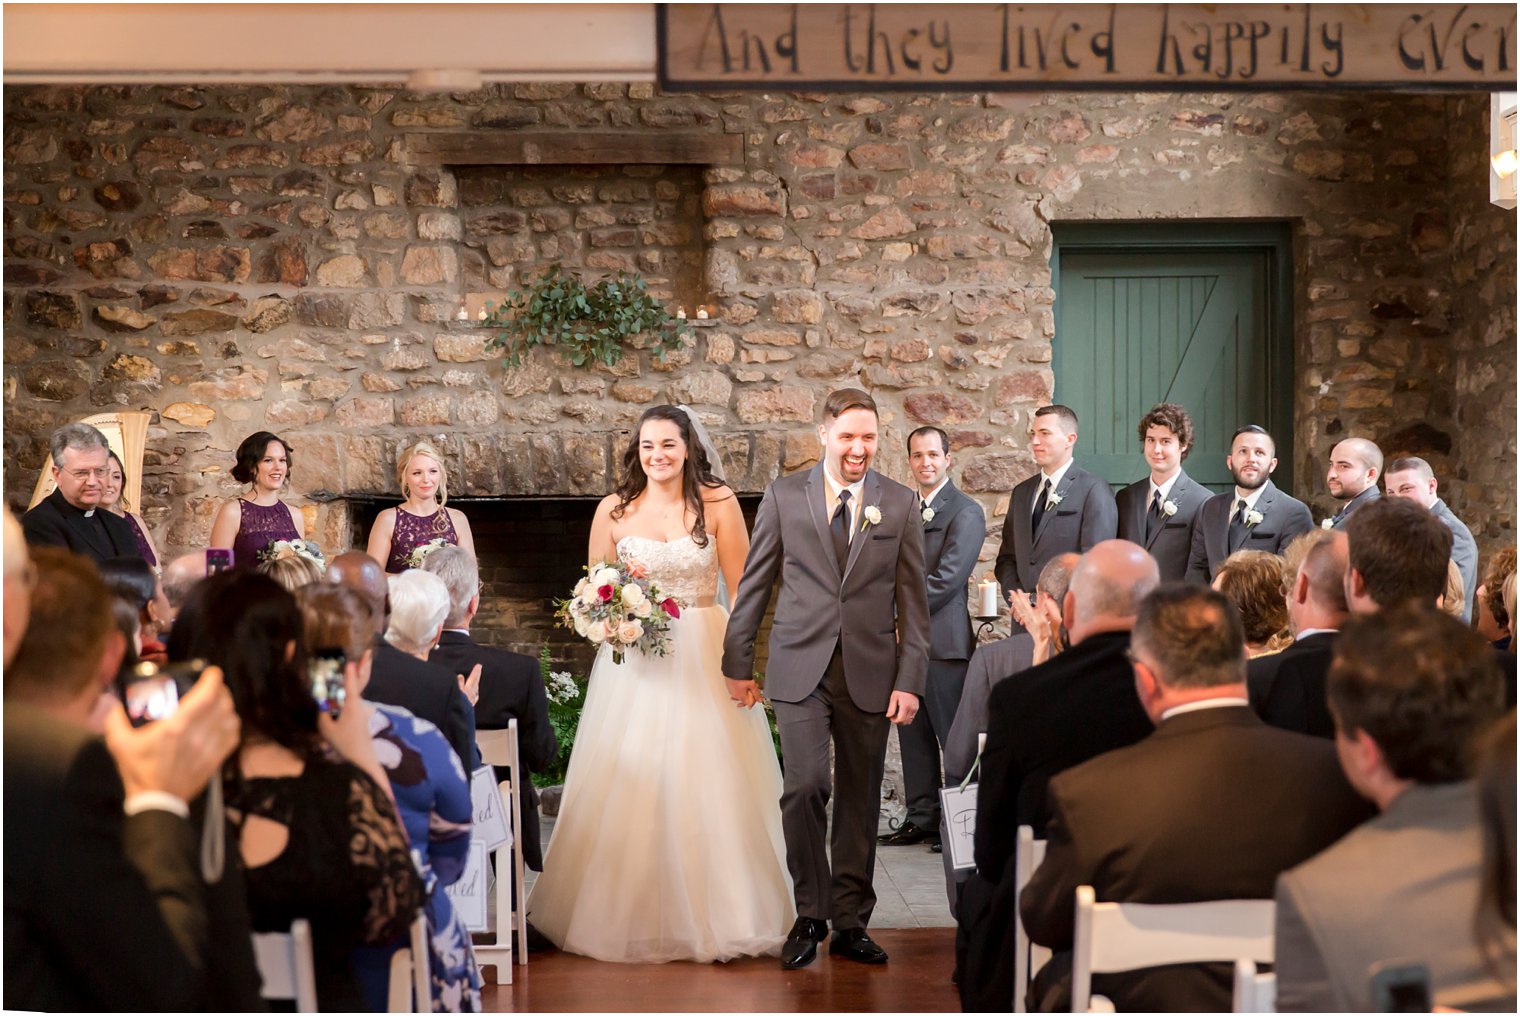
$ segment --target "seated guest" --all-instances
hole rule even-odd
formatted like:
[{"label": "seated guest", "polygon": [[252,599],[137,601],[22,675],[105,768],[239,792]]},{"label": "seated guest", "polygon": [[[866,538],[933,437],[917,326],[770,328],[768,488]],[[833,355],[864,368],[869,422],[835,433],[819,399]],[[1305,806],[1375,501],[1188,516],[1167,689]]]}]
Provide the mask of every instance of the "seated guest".
[{"label": "seated guest", "polygon": [[1011,880],[1018,825],[1029,824],[1043,837],[1047,813],[1046,788],[1052,776],[1104,752],[1136,742],[1149,734],[1152,726],[1135,695],[1134,676],[1127,657],[1131,630],[1141,600],[1159,584],[1155,559],[1132,542],[1113,540],[1100,543],[1081,557],[1076,566],[1062,607],[1072,647],[1050,660],[992,688],[988,706],[987,741],[980,768],[975,840],[976,871],[963,886],[958,917],[964,956],[958,956],[963,1007],[972,1012],[1009,1006],[1012,994],[1012,933]]},{"label": "seated guest", "polygon": [[[377,703],[370,727],[377,755],[387,774],[427,896],[432,1012],[479,1012],[480,981],[468,931],[445,890],[462,876],[468,856],[473,812],[469,782],[451,747],[437,728],[401,708]],[[319,582],[302,587],[295,595],[303,615],[305,636],[309,647],[341,650],[355,689],[363,693],[371,670],[373,622],[368,607],[352,589]],[[356,957],[356,968],[370,1008],[385,1010],[391,960],[395,946],[361,948]]]},{"label": "seated guest", "polygon": [[324,579],[353,588],[370,607],[375,624],[373,665],[366,695],[372,701],[401,707],[439,727],[457,753],[466,772],[473,773],[480,763],[474,735],[475,726],[473,706],[463,690],[465,678],[399,649],[385,639],[391,607],[387,577],[377,562],[360,551],[349,551],[330,560]]},{"label": "seated guest", "polygon": [[100,506],[125,520],[132,529],[139,554],[151,568],[158,569],[159,558],[150,533],[142,519],[135,513],[125,494],[125,471],[120,459],[114,451],[108,451],[109,467]]},{"label": "seated guest", "polygon": [[15,519],[4,513],[5,630],[4,743],[4,1005],[10,1011],[170,1011],[239,1010],[259,1005],[256,992],[237,994],[226,971],[240,960],[248,971],[254,967],[247,923],[228,938],[213,937],[215,901],[202,874],[199,837],[188,806],[236,747],[239,726],[231,697],[215,668],[204,673],[171,716],[139,729],[131,726],[119,704],[107,715],[104,741],[89,728],[102,692],[115,677],[124,646],[111,617],[110,595],[89,560],[60,550],[38,549],[34,568]]},{"label": "seated guest", "polygon": [[1512,1001],[1516,988],[1516,712],[1512,709],[1485,737],[1479,757],[1477,781],[1480,816],[1483,833],[1483,867],[1476,925],[1477,940],[1487,968],[1509,991]]},{"label": "seated guest", "polygon": [[413,566],[413,553],[436,540],[461,547],[474,555],[473,536],[466,516],[457,509],[447,507],[447,474],[441,453],[431,442],[419,441],[403,452],[397,463],[396,475],[405,501],[399,506],[382,510],[378,515],[369,535],[367,551],[372,558],[385,563],[386,572],[395,574]]},{"label": "seated guest", "polygon": [[213,522],[208,546],[212,548],[232,548],[235,566],[255,568],[273,543],[304,537],[304,519],[302,513],[289,507],[280,498],[281,492],[287,489],[294,450],[278,436],[266,431],[259,431],[245,439],[239,446],[231,475],[237,482],[250,485],[247,492],[222,504]]},{"label": "seated guest", "polygon": [[160,634],[167,629],[171,611],[156,574],[144,559],[134,557],[109,559],[100,565],[101,577],[113,594],[128,603],[137,614],[139,639],[136,649],[138,658],[160,664],[168,661]]},{"label": "seated guest", "polygon": [[290,553],[274,558],[268,559],[260,563],[257,570],[275,581],[288,591],[293,593],[304,586],[321,580],[324,571],[322,565],[313,559],[297,553]]},{"label": "seated guest", "polygon": [[[523,768],[523,848],[525,864],[534,870],[542,870],[537,791],[530,776],[552,765],[559,749],[548,712],[548,702],[538,662],[525,655],[478,644],[470,636],[470,626],[479,608],[480,575],[474,556],[462,547],[445,547],[429,555],[422,569],[442,579],[449,593],[449,610],[436,646],[432,650],[428,659],[457,675],[481,667],[478,697],[474,709],[477,729],[503,729],[511,719],[517,719],[520,761]],[[498,766],[497,781],[510,777],[510,771]]]},{"label": "seated guest", "polygon": [[1344,528],[1348,541],[1348,566],[1344,580],[1347,605],[1352,614],[1365,614],[1411,601],[1433,607],[1444,594],[1452,543],[1451,531],[1430,513],[1406,498],[1385,498],[1365,504],[1348,519]]},{"label": "seated guest", "polygon": [[161,577],[161,585],[172,616],[180,609],[194,585],[206,576],[206,564],[205,551],[201,550],[188,553],[175,558],[164,567]]},{"label": "seated guest", "polygon": [[312,694],[301,615],[292,596],[269,579],[245,568],[214,575],[196,587],[178,618],[169,645],[171,660],[205,659],[224,670],[242,725],[237,761],[223,776],[227,813],[240,833],[236,841],[246,872],[248,904],[255,932],[287,931],[295,918],[311,921],[318,999],[325,1010],[362,1011],[365,1003],[356,980],[352,954],[357,946],[402,940],[424,900],[423,889],[370,736],[370,707],[360,699],[352,674],[345,680],[346,701],[338,719],[320,713]]},{"label": "seated guest", "polygon": [[1263,551],[1242,550],[1236,552],[1224,561],[1211,584],[1214,589],[1223,593],[1238,610],[1244,627],[1247,654],[1252,658],[1280,651],[1288,642],[1286,605],[1282,594],[1283,576],[1283,557]]},{"label": "seated guest", "polygon": [[1440,602],[1441,609],[1451,615],[1465,621],[1464,609],[1466,600],[1465,590],[1460,569],[1455,560],[1449,560],[1448,565],[1447,585]]},{"label": "seated guest", "polygon": [[[1482,882],[1482,844],[1477,795],[1470,768],[1476,738],[1502,714],[1503,685],[1493,652],[1479,636],[1427,604],[1407,603],[1347,621],[1338,640],[1329,678],[1329,700],[1336,724],[1336,750],[1349,781],[1382,813],[1322,853],[1284,874],[1277,885],[1276,966],[1278,1011],[1374,1011],[1368,971],[1379,962],[1420,962],[1429,970],[1431,994],[1436,1005],[1483,1011],[1515,1011],[1514,989],[1497,981],[1486,967],[1475,929]],[[1373,502],[1351,518],[1352,526],[1381,502]]]},{"label": "seated guest", "polygon": [[[1070,769],[1050,780],[1046,856],[1021,895],[1020,912],[1031,940],[1055,952],[1031,985],[1032,1010],[1063,1011],[1070,1005],[1070,971],[1076,888],[1091,884],[1099,901],[1162,904],[1271,897],[1277,875],[1330,845],[1369,814],[1341,775],[1331,743],[1267,726],[1248,708],[1242,625],[1233,605],[1221,594],[1193,585],[1159,589],[1143,602],[1131,639],[1135,689],[1156,730],[1148,738]],[[1169,966],[1093,977],[1093,990],[1110,999],[1119,1011],[1229,1011],[1233,967],[1221,964]]]},{"label": "seated guest", "polygon": [[62,547],[98,562],[115,557],[138,556],[137,543],[127,522],[108,511],[100,510],[109,468],[109,447],[106,437],[94,427],[83,423],[73,423],[60,428],[53,433],[50,443],[51,467],[56,489],[24,515],[22,522],[27,542],[32,545]]},{"label": "seated guest", "polygon": [[[1324,530],[1313,530],[1296,538],[1284,560],[1286,566],[1302,556],[1287,596],[1288,622],[1294,641],[1279,653],[1263,655],[1250,660],[1247,671],[1248,692],[1253,708],[1268,725],[1327,738],[1333,736],[1333,726],[1325,696],[1325,681],[1337,632],[1348,616],[1343,579],[1346,567],[1346,538]],[[1308,549],[1301,556],[1294,551],[1300,547]]]},{"label": "seated guest", "polygon": [[1468,527],[1458,518],[1437,494],[1437,482],[1429,463],[1422,458],[1411,456],[1396,459],[1390,464],[1384,477],[1387,496],[1413,500],[1429,511],[1453,532],[1452,561],[1456,563],[1461,573],[1465,598],[1462,616],[1464,621],[1471,621],[1475,591],[1479,581],[1477,546]]},{"label": "seated guest", "polygon": [[1509,547],[1500,551],[1491,558],[1475,597],[1476,629],[1497,648],[1506,651],[1511,651],[1512,619],[1503,603],[1503,586],[1508,576],[1515,573],[1517,556],[1515,547]]}]

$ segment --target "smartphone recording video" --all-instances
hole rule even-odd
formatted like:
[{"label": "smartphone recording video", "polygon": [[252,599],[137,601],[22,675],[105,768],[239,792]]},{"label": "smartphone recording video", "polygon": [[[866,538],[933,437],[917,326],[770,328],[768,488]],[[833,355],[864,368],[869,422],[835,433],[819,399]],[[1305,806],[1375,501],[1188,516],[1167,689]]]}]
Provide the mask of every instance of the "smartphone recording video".
[{"label": "smartphone recording video", "polygon": [[318,648],[309,653],[308,668],[312,694],[320,710],[337,720],[346,702],[346,690],[344,684],[344,672],[347,660],[344,650],[337,648]]},{"label": "smartphone recording video", "polygon": [[172,716],[177,710],[180,700],[196,682],[206,665],[201,659],[162,666],[146,661],[136,665],[118,679],[118,694],[133,726],[139,727]]}]

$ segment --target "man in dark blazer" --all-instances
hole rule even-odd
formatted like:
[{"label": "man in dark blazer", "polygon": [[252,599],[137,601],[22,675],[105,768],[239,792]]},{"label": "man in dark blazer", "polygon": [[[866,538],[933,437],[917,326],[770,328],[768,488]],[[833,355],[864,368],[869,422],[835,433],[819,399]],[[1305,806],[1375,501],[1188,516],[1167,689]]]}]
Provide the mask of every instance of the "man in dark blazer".
[{"label": "man in dark blazer", "polygon": [[[437,646],[431,652],[429,661],[452,673],[469,673],[476,664],[482,667],[478,698],[474,710],[477,729],[504,729],[513,718],[517,720],[520,763],[523,768],[522,795],[523,801],[522,834],[525,865],[539,872],[543,867],[538,809],[539,795],[531,779],[533,771],[545,769],[554,761],[558,747],[548,712],[548,702],[538,662],[525,655],[475,643],[470,634],[470,625],[479,608],[479,570],[474,556],[461,547],[449,546],[429,554],[422,568],[442,578],[450,593],[450,610]],[[498,781],[511,777],[508,767],[495,767]]]},{"label": "man in dark blazer", "polygon": [[[182,699],[175,715],[134,729],[118,704],[107,717],[105,741],[90,730],[91,719],[121,660],[125,642],[113,623],[110,595],[89,562],[58,550],[38,553],[29,639],[11,627],[12,599],[29,595],[12,580],[27,561],[7,512],[5,548],[7,629],[4,676],[4,850],[4,1008],[49,1011],[198,1011],[258,1007],[257,988],[240,996],[218,980],[254,967],[241,882],[237,883],[239,926],[231,936],[201,870],[199,838],[189,806],[237,747],[239,726],[230,694],[217,671],[208,671]],[[223,875],[240,870],[234,855]]]},{"label": "man in dark blazer", "polygon": [[1242,549],[1261,550],[1279,554],[1295,536],[1314,527],[1309,507],[1274,486],[1268,476],[1276,469],[1275,444],[1266,429],[1253,424],[1240,428],[1233,437],[1227,464],[1235,482],[1234,489],[1214,496],[1200,508],[1195,524],[1186,579],[1209,584],[1229,554]]},{"label": "man in dark blazer", "polygon": [[1331,495],[1342,502],[1341,508],[1330,520],[1330,529],[1340,529],[1352,513],[1362,505],[1382,497],[1377,486],[1384,459],[1381,451],[1375,443],[1364,438],[1352,437],[1338,442],[1331,451],[1327,475],[1327,484]]},{"label": "man in dark blazer", "polygon": [[22,522],[28,544],[40,546],[58,546],[88,557],[99,563],[111,558],[141,556],[130,526],[125,520],[100,507],[109,460],[109,446],[104,435],[94,427],[83,423],[72,423],[56,430],[50,441],[51,469],[56,489],[24,515]]},{"label": "man in dark blazer", "polygon": [[1451,560],[1455,562],[1462,577],[1465,599],[1462,617],[1464,621],[1471,622],[1476,587],[1479,583],[1477,546],[1469,528],[1458,518],[1437,494],[1437,481],[1428,462],[1422,458],[1411,456],[1396,459],[1390,464],[1384,478],[1387,496],[1412,500],[1426,508],[1451,531],[1453,538]]},{"label": "man in dark blazer", "polygon": [[1289,626],[1295,641],[1280,652],[1259,656],[1248,663],[1247,678],[1250,703],[1262,720],[1272,726],[1325,738],[1333,737],[1334,727],[1326,699],[1326,679],[1338,631],[1349,614],[1344,592],[1344,575],[1348,562],[1345,536],[1317,529],[1298,538],[1312,543],[1293,577],[1287,599]]},{"label": "man in dark blazer", "polygon": [[1054,405],[1037,408],[1031,422],[1029,447],[1039,472],[1014,487],[1004,523],[1000,548],[996,559],[995,574],[1006,597],[1015,590],[1032,590],[1045,563],[1058,554],[1069,552],[1085,553],[1099,542],[1116,537],[1118,529],[1117,509],[1109,483],[1073,463],[1078,423],[1076,414],[1067,406]]},{"label": "man in dark blazer", "polygon": [[922,522],[930,624],[929,662],[923,707],[910,724],[897,727],[908,808],[902,827],[879,838],[885,845],[909,845],[931,839],[937,847],[940,835],[940,750],[955,717],[974,644],[967,601],[968,585],[986,536],[985,515],[980,505],[958,489],[948,475],[951,462],[948,434],[939,428],[930,426],[915,429],[908,437],[909,466],[917,485]]},{"label": "man in dark blazer", "polygon": [[[1172,586],[1152,594],[1143,605],[1133,633],[1134,684],[1143,708],[1157,728],[1149,737],[1069,770],[1051,781],[1046,855],[1021,896],[1020,911],[1030,939],[1055,953],[1031,984],[1032,1009],[1061,1011],[1069,1002],[1076,887],[1091,884],[1099,901],[1168,904],[1234,899],[1271,899],[1277,875],[1328,847],[1371,812],[1342,776],[1333,746],[1322,740],[1265,726],[1246,703],[1244,636],[1237,610],[1219,593],[1194,586]],[[1109,998],[1119,1011],[1227,1011],[1231,1008],[1232,964],[1168,966],[1093,977],[1092,990]]]},{"label": "man in dark blazer", "polygon": [[1139,421],[1138,430],[1150,476],[1127,486],[1116,495],[1118,537],[1145,547],[1157,561],[1162,581],[1181,581],[1185,577],[1191,550],[1195,517],[1201,505],[1212,496],[1209,490],[1189,477],[1182,465],[1192,447],[1194,435],[1191,417],[1182,406],[1165,402],[1156,406]]},{"label": "man in dark blazer", "polygon": [[1047,814],[1046,789],[1051,777],[1097,755],[1135,742],[1148,735],[1152,726],[1135,695],[1133,674],[1126,655],[1136,610],[1159,581],[1154,558],[1128,541],[1110,540],[1083,555],[1073,573],[1063,608],[1072,644],[1065,652],[993,688],[989,703],[988,736],[979,771],[975,847],[976,872],[963,885],[958,916],[958,951],[962,1003],[967,1012],[1007,1008],[1012,995],[1012,875],[1018,825],[1027,824],[1043,837]]},{"label": "man in dark blazer", "polygon": [[389,614],[389,597],[386,576],[380,565],[362,551],[349,551],[335,557],[326,568],[326,579],[355,589],[370,607],[376,626],[370,681],[363,694],[366,699],[406,709],[438,727],[458,755],[467,775],[481,765],[475,739],[474,709],[462,691],[456,674],[442,667],[418,659],[392,646],[383,637]]}]

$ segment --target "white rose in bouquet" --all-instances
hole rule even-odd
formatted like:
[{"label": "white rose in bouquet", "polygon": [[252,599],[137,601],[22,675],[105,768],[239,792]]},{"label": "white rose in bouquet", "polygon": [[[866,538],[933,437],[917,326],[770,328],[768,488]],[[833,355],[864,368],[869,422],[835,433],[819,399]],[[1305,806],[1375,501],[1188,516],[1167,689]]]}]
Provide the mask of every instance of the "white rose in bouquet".
[{"label": "white rose in bouquet", "polygon": [[632,646],[644,635],[643,625],[637,621],[624,621],[617,629],[617,639],[625,645]]},{"label": "white rose in bouquet", "polygon": [[590,623],[584,616],[577,616],[574,621],[574,629],[579,637],[587,637],[589,631]]},{"label": "white rose in bouquet", "polygon": [[653,606],[646,598],[636,606],[632,608],[633,614],[639,618],[648,618],[652,614]]},{"label": "white rose in bouquet", "polygon": [[583,596],[590,588],[590,583],[588,577],[583,577],[576,583],[571,596],[578,597]]},{"label": "white rose in bouquet", "polygon": [[590,641],[594,644],[599,644],[605,641],[609,634],[605,621],[599,619],[589,623],[585,636]]},{"label": "white rose in bouquet", "polygon": [[606,585],[616,585],[619,580],[619,574],[617,570],[609,567],[604,567],[596,571],[592,580],[595,586],[599,588]]},{"label": "white rose in bouquet", "polygon": [[621,598],[624,605],[634,609],[641,603],[647,602],[647,597],[641,587],[633,583],[628,583],[621,591]]}]

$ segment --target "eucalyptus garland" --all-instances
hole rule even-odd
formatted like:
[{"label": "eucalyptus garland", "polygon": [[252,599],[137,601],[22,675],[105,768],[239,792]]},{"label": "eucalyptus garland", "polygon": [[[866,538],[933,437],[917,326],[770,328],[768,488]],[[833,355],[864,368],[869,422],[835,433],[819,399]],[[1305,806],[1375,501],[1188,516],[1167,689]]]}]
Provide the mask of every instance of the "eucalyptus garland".
[{"label": "eucalyptus garland", "polygon": [[504,361],[516,367],[535,346],[560,346],[572,364],[578,367],[596,361],[612,366],[620,360],[627,345],[637,336],[648,336],[648,346],[662,362],[668,352],[682,347],[688,335],[685,322],[672,316],[648,291],[644,278],[624,272],[588,287],[577,275],[564,271],[556,263],[524,289],[510,291],[500,305],[487,304],[485,326],[500,329],[488,342],[488,348],[505,350]]}]

